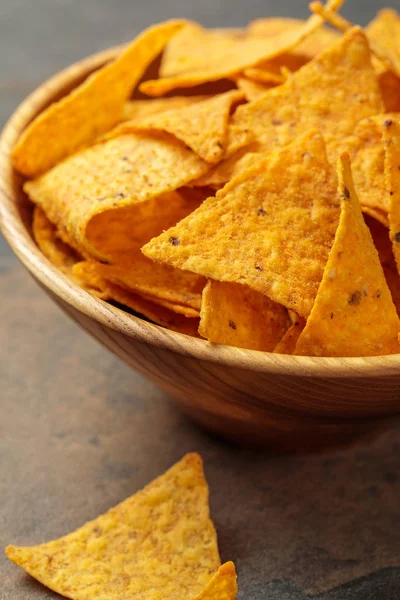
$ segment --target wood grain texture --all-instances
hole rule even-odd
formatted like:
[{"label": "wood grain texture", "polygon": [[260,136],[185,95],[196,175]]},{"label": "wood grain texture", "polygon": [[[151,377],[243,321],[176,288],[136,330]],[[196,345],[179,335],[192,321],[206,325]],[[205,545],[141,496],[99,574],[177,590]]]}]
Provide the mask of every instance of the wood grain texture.
[{"label": "wood grain texture", "polygon": [[17,256],[45,290],[78,324],[128,364],[155,382],[179,404],[183,411],[214,432],[245,443],[272,444],[291,449],[300,445],[307,448],[334,443],[340,439],[362,435],[374,428],[385,424],[385,420],[400,411],[400,355],[360,358],[318,358],[277,355],[224,346],[217,346],[164,329],[146,322],[92,297],[67,279],[41,255],[30,235],[31,206],[21,189],[22,178],[14,172],[10,160],[10,152],[20,133],[32,119],[52,101],[61,97],[116,53],[115,48],[75,64],[49,80],[23,102],[6,125],[0,140],[0,216],[3,233]]}]

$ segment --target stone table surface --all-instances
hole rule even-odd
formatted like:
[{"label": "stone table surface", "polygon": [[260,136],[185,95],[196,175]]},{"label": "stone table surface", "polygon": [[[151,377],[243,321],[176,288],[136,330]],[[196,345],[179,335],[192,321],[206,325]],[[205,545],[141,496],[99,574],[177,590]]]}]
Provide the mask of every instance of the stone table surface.
[{"label": "stone table surface", "polygon": [[[9,543],[34,544],[62,535],[113,506],[165,470],[185,452],[195,450],[202,454],[211,490],[212,513],[218,531],[222,558],[235,560],[239,575],[239,600],[396,600],[400,599],[400,426],[396,422],[377,438],[350,448],[309,456],[282,456],[236,448],[207,435],[189,422],[168,401],[165,395],[114,357],[70,322],[33,282],[0,239],[0,547]],[[0,0],[0,118],[2,122],[25,95],[50,74],[87,54],[129,38],[148,23],[183,14],[209,25],[237,25],[264,14],[306,15],[305,3],[299,0],[203,0],[199,2],[184,0]],[[0,600],[46,600],[57,597],[0,556]],[[350,0],[343,14],[364,24],[381,5],[379,1]]]}]

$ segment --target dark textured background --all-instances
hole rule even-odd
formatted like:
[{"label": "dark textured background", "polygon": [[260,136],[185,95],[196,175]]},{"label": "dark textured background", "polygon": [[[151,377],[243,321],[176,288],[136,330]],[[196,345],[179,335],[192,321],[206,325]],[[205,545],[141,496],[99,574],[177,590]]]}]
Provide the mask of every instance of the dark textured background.
[{"label": "dark textured background", "polygon": [[[180,415],[157,389],[118,361],[66,319],[29,278],[0,239],[0,495],[0,547],[10,543],[38,543],[66,533],[134,492],[188,451],[197,449],[203,455],[211,490],[211,502],[224,560],[235,559],[239,574],[240,600],[398,600],[400,596],[400,427],[396,423],[380,437],[353,447],[319,455],[283,457],[237,449],[207,436]],[[94,51],[129,39],[144,26],[171,16],[188,16],[208,25],[241,25],[253,18],[269,14],[307,16],[306,6],[301,0],[229,0],[148,0],[140,3],[132,0],[0,0],[0,120],[4,122],[15,106],[44,79],[66,65]],[[0,556],[0,600],[42,600],[56,597]],[[376,0],[350,0],[342,13],[363,25],[382,4]]]}]

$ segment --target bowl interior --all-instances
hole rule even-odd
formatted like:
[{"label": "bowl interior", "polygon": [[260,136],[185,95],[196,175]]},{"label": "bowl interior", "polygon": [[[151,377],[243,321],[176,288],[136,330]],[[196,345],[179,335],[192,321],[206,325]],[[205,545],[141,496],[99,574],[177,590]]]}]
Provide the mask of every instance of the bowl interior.
[{"label": "bowl interior", "polygon": [[153,345],[215,363],[267,373],[280,373],[308,377],[312,376],[328,378],[359,377],[374,378],[378,376],[395,377],[400,374],[400,355],[373,357],[341,358],[311,357],[280,355],[213,344],[165,329],[136,317],[98,299],[93,297],[68,279],[43,256],[32,239],[31,230],[32,207],[22,190],[23,179],[12,167],[10,153],[23,129],[45,108],[52,102],[61,98],[80,83],[92,72],[114,57],[118,51],[118,47],[94,55],[71,66],[59,73],[43,84],[20,105],[5,126],[0,139],[0,190],[1,194],[0,211],[0,224],[5,237],[19,259],[40,283],[66,302],[104,326]]}]

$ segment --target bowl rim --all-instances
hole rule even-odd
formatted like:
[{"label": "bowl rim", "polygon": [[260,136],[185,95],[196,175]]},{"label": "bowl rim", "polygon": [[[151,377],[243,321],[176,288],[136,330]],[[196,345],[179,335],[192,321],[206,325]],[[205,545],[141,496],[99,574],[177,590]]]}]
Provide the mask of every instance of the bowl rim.
[{"label": "bowl rim", "polygon": [[214,344],[199,338],[195,338],[163,328],[121,310],[91,295],[70,280],[44,257],[36,245],[22,219],[15,200],[14,187],[20,185],[23,179],[12,167],[10,152],[23,129],[48,105],[74,87],[85,77],[115,57],[121,51],[122,45],[98,52],[63,69],[37,87],[16,109],[5,125],[0,137],[0,227],[8,243],[17,257],[38,282],[67,304],[95,320],[104,328],[111,328],[131,338],[177,353],[206,361],[263,373],[276,373],[307,377],[341,378],[346,377],[356,378],[367,377],[374,378],[378,376],[394,377],[400,374],[400,354],[368,357],[315,357],[284,355]]}]

